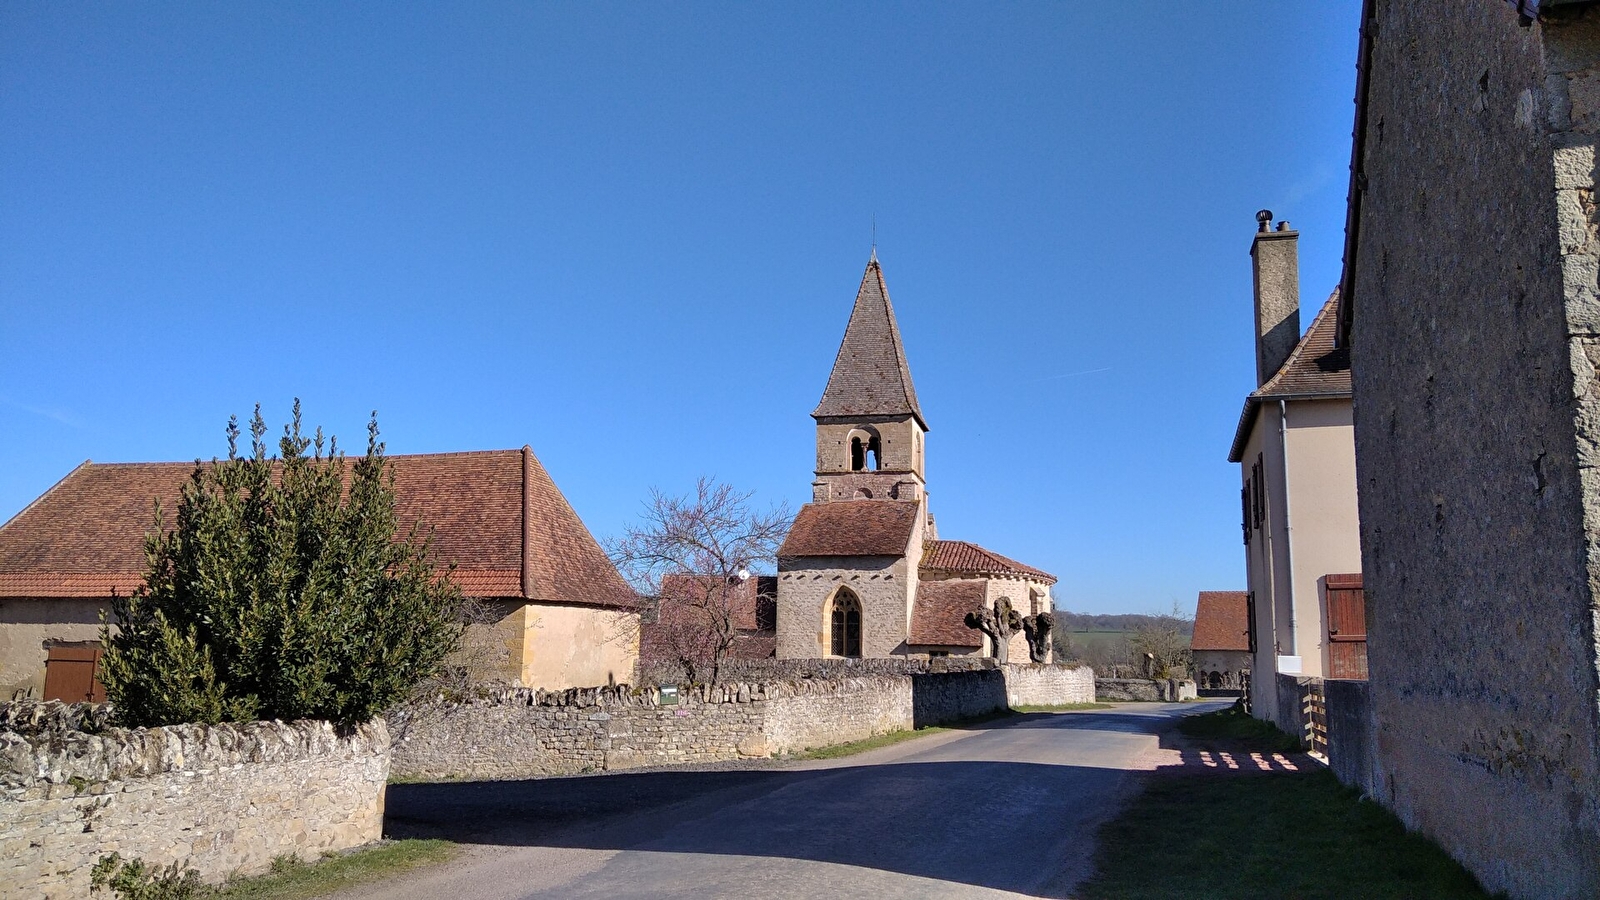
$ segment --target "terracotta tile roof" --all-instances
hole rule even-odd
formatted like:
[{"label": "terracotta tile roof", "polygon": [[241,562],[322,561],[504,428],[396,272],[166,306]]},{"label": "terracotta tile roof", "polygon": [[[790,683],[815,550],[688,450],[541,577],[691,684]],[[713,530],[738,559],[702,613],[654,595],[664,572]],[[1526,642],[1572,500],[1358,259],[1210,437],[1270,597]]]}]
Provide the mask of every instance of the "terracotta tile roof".
[{"label": "terracotta tile roof", "polygon": [[[741,631],[775,631],[775,606],[777,591],[777,577],[768,575],[756,575],[742,581],[729,579],[730,589],[726,598],[731,608],[734,628]],[[690,608],[682,601],[708,597],[707,590],[716,586],[718,575],[668,575],[662,579],[657,610],[657,621],[663,624],[681,624],[690,614]]]},{"label": "terracotta tile roof", "polygon": [[865,415],[912,415],[926,429],[907,363],[902,342],[880,266],[874,254],[865,271],[848,325],[821,401],[812,413],[813,417],[857,417]]},{"label": "terracotta tile roof", "polygon": [[904,556],[909,549],[919,509],[916,501],[872,500],[853,500],[827,503],[809,503],[800,509],[778,553],[779,557],[838,556]]},{"label": "terracotta tile roof", "polygon": [[967,612],[975,612],[982,608],[985,598],[985,583],[980,580],[957,579],[953,580],[922,580],[918,582],[908,644],[927,646],[982,647],[982,633],[965,625],[964,620]]},{"label": "terracotta tile roof", "polygon": [[1046,572],[1020,563],[969,542],[948,540],[929,541],[924,547],[924,553],[919,568],[931,572],[976,575],[1025,577],[1053,584],[1057,581],[1056,577]]},{"label": "terracotta tile roof", "polygon": [[1303,337],[1277,372],[1256,390],[1247,396],[1230,450],[1229,462],[1239,462],[1261,404],[1264,400],[1299,398],[1350,398],[1352,394],[1349,348],[1334,347],[1337,328],[1336,312],[1339,293],[1336,289],[1319,311]]},{"label": "terracotta tile roof", "polygon": [[1200,591],[1198,597],[1196,615],[1190,649],[1198,651],[1249,651],[1248,632],[1249,628],[1247,592],[1242,591]]},{"label": "terracotta tile roof", "polygon": [[[419,522],[433,533],[433,550],[440,564],[456,563],[455,577],[465,593],[473,596],[519,598],[585,605],[633,607],[638,601],[529,449],[516,450],[391,456],[400,523]],[[160,500],[171,528],[181,486],[194,471],[194,463],[83,464],[0,529],[0,597],[104,597],[113,590],[128,594],[143,580],[143,538],[152,523],[154,501]]]}]

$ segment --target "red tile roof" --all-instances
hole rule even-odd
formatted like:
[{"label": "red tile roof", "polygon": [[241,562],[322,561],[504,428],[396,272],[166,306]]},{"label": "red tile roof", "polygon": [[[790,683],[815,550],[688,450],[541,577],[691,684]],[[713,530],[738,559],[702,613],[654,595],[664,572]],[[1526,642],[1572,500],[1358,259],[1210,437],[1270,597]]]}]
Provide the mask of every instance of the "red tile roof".
[{"label": "red tile roof", "polygon": [[[777,576],[754,575],[744,580],[730,579],[726,600],[732,613],[733,627],[741,631],[770,631],[775,629],[775,606],[777,591]],[[669,575],[662,579],[656,620],[663,624],[681,624],[690,619],[690,604],[696,601],[703,603],[719,579],[710,575]]]},{"label": "red tile roof", "polygon": [[874,253],[864,274],[853,309],[822,399],[812,417],[857,417],[865,415],[912,415],[926,429],[905,356],[904,349],[880,266]]},{"label": "red tile roof", "polygon": [[1203,591],[1199,593],[1191,649],[1198,651],[1249,651],[1248,632],[1249,628],[1247,592],[1241,591]]},{"label": "red tile roof", "polygon": [[982,633],[965,625],[964,620],[967,613],[980,611],[985,601],[985,583],[980,580],[957,579],[953,580],[922,580],[918,582],[908,644],[926,646],[982,647]]},{"label": "red tile roof", "polygon": [[919,510],[917,501],[853,500],[825,503],[808,503],[800,509],[784,542],[777,553],[781,557],[834,556],[902,556],[907,554]]},{"label": "red tile roof", "polygon": [[[433,533],[433,551],[439,564],[456,563],[455,580],[469,596],[516,598],[595,606],[634,607],[638,600],[529,449],[392,456],[398,518],[403,525],[418,521]],[[153,504],[159,499],[171,528],[181,486],[194,471],[194,463],[97,464],[85,462],[0,529],[0,597],[105,597],[113,590],[128,594],[143,580],[143,539],[153,522]]]},{"label": "red tile roof", "polygon": [[1057,581],[1056,577],[1046,572],[1020,563],[969,542],[948,540],[929,541],[924,547],[924,553],[919,568],[931,572],[973,575],[1022,577],[1053,584]]},{"label": "red tile roof", "polygon": [[1319,311],[1305,334],[1276,373],[1246,398],[1230,451],[1229,462],[1239,462],[1261,403],[1270,399],[1351,398],[1352,392],[1349,349],[1334,347],[1337,326],[1336,313],[1338,294],[1336,289]]}]

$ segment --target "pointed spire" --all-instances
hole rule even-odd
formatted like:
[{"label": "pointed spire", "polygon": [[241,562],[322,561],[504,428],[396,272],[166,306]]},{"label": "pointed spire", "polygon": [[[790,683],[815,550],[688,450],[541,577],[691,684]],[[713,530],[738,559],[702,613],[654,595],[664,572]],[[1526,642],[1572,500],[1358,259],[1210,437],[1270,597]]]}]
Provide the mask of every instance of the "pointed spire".
[{"label": "pointed spire", "polygon": [[821,401],[812,414],[813,418],[879,415],[912,415],[927,430],[915,392],[889,296],[874,248],[859,289],[852,314]]}]

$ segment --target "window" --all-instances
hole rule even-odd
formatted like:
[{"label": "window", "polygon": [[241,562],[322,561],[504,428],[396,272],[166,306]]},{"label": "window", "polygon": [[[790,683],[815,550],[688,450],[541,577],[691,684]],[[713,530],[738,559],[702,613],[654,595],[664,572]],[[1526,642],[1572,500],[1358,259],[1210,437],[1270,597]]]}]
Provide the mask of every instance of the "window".
[{"label": "window", "polygon": [[1242,522],[1243,540],[1245,544],[1249,544],[1251,535],[1251,530],[1250,523],[1251,515],[1249,493],[1248,485],[1241,489]]},{"label": "window", "polygon": [[880,466],[881,454],[880,439],[874,434],[859,431],[853,433],[850,439],[851,471],[877,471]]},{"label": "window", "polygon": [[861,643],[861,606],[854,594],[842,589],[832,602],[830,630],[831,636],[831,655],[838,657],[860,658],[862,654]]},{"label": "window", "polygon": [[1257,653],[1257,634],[1255,593],[1252,591],[1247,594],[1247,626],[1248,648],[1249,653],[1253,654]]}]

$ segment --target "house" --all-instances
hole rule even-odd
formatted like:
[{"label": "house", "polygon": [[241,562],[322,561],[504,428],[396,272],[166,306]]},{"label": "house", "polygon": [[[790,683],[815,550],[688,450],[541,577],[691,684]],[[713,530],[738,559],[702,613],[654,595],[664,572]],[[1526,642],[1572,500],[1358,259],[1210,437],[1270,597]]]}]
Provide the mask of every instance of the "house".
[{"label": "house", "polygon": [[723,625],[731,629],[731,643],[724,658],[743,660],[771,659],[775,654],[777,576],[746,574],[742,577],[734,576],[723,581],[719,576],[674,574],[663,577],[658,596],[646,607],[641,628],[640,657],[642,663],[663,663],[673,667],[684,654],[698,661],[710,661],[714,653],[715,633]]},{"label": "house", "polygon": [[1251,251],[1254,279],[1256,388],[1245,399],[1228,459],[1240,465],[1242,521],[1252,653],[1250,689],[1253,713],[1292,733],[1298,730],[1296,705],[1285,690],[1281,703],[1279,677],[1319,677],[1329,669],[1325,619],[1325,575],[1359,572],[1361,557],[1357,508],[1350,357],[1347,351],[1335,346],[1337,292],[1324,303],[1303,335],[1300,329],[1297,234],[1284,221],[1271,228],[1271,211],[1259,212]]},{"label": "house", "polygon": [[[992,609],[1003,599],[1025,617],[1051,611],[1054,576],[969,542],[940,540],[928,504],[925,477],[926,426],[879,261],[874,253],[868,264],[821,401],[812,414],[816,424],[816,462],[812,501],[800,509],[778,554],[776,651],[778,658],[864,658],[996,655],[988,636],[964,625],[966,615]],[[1006,645],[1011,661],[1028,661],[1026,637],[1020,630]]]},{"label": "house", "polygon": [[1200,591],[1198,597],[1191,643],[1192,670],[1199,690],[1213,694],[1235,694],[1241,691],[1250,674],[1253,662],[1249,616],[1248,591]]},{"label": "house", "polygon": [[[480,620],[469,627],[460,658],[476,678],[544,688],[560,688],[632,680],[637,660],[637,600],[530,449],[390,456],[400,522],[418,522],[433,534],[433,551],[440,566],[454,564],[453,577],[466,595],[482,600]],[[100,618],[113,591],[127,596],[142,582],[145,571],[143,538],[152,525],[154,502],[175,510],[181,485],[191,477],[195,463],[100,464],[86,461],[0,528],[0,696],[38,696],[48,699],[94,698]]]},{"label": "house", "polygon": [[1361,36],[1339,339],[1352,355],[1371,717],[1369,793],[1472,870],[1489,891],[1530,898],[1600,897],[1600,469],[1600,250],[1595,203],[1600,121],[1600,11],[1593,2],[1457,0],[1450,3],[1368,2]]}]

